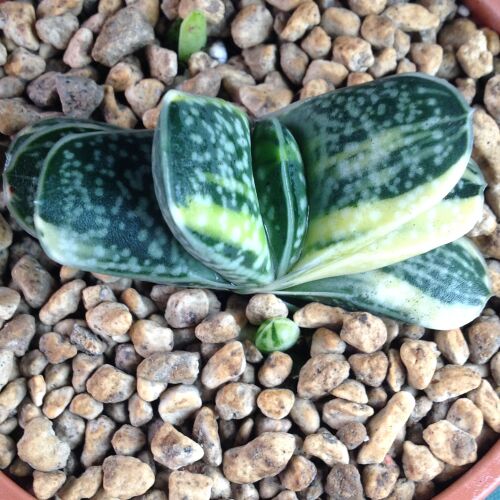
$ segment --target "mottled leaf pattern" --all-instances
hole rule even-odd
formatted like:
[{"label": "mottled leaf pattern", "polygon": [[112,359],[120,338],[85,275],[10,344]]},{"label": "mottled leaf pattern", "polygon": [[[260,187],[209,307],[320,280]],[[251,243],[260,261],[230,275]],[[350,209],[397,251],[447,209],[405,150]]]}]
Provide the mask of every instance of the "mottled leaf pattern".
[{"label": "mottled leaf pattern", "polygon": [[283,276],[299,258],[307,225],[308,208],[307,195],[304,173],[304,169],[299,149],[291,133],[276,120],[272,119],[258,122],[252,133],[252,153],[253,171],[261,213],[265,227],[277,277]]},{"label": "mottled leaf pattern", "polygon": [[469,240],[463,238],[421,255],[393,265],[369,272],[325,279],[302,284],[277,293],[290,300],[294,297],[341,306],[351,310],[364,310],[434,329],[451,329],[461,327],[474,319],[480,313],[491,294],[486,265],[480,253]]},{"label": "mottled leaf pattern", "polygon": [[249,122],[245,114],[235,106],[220,99],[195,96],[176,91],[169,91],[165,97],[155,138],[153,172],[157,196],[165,218],[175,236],[192,255],[236,285],[269,283],[274,277],[270,255],[252,174]]},{"label": "mottled leaf pattern", "polygon": [[162,283],[230,288],[230,284],[187,253],[175,239],[165,223],[155,198],[151,170],[152,136],[149,131],[88,133],[63,139],[52,148],[44,164],[36,200],[35,225],[41,245],[50,257],[60,263],[83,270],[136,278]]},{"label": "mottled leaf pattern", "polygon": [[71,134],[88,131],[111,130],[116,129],[102,123],[72,119],[52,119],[38,122],[38,126],[34,125],[17,137],[12,143],[8,151],[3,177],[4,193],[9,209],[23,229],[36,237],[33,219],[34,209],[34,201],[40,174],[44,160],[53,145],[62,138]]},{"label": "mottled leaf pattern", "polygon": [[290,106],[273,115],[290,130],[299,144],[305,166],[310,210],[309,224],[301,259],[291,272],[292,276],[306,280],[309,271],[353,253],[431,208],[447,195],[463,174],[470,156],[472,143],[471,110],[457,90],[446,82],[422,75],[411,74],[388,78],[360,86],[346,88]]}]

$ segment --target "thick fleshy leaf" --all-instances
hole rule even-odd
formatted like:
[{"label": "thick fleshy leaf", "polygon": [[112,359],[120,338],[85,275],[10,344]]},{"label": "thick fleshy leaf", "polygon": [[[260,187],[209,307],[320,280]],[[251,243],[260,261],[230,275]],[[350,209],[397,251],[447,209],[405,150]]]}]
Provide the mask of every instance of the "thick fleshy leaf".
[{"label": "thick fleshy leaf", "polygon": [[235,106],[220,99],[197,96],[171,90],[165,96],[158,126],[155,136],[153,172],[157,197],[164,216],[174,235],[187,251],[236,285],[269,283],[274,277],[270,255],[252,174],[249,124],[246,115]]},{"label": "thick fleshy leaf", "polygon": [[34,209],[34,203],[39,177],[45,158],[53,145],[62,138],[71,134],[89,131],[110,130],[117,129],[102,123],[72,119],[50,119],[41,121],[25,130],[13,140],[8,151],[3,176],[4,193],[9,210],[21,227],[31,235],[36,236],[33,219]]},{"label": "thick fleshy leaf", "polygon": [[292,265],[296,263],[300,255],[307,225],[308,208],[307,193],[303,165],[299,149],[291,133],[275,119],[257,122],[252,134],[252,154],[253,170],[260,209],[265,227],[277,277],[284,275]]},{"label": "thick fleshy leaf", "polygon": [[36,198],[35,225],[40,242],[49,257],[60,263],[83,270],[148,280],[153,282],[228,288],[229,284],[224,279],[189,255],[175,239],[165,223],[155,198],[151,171],[152,135],[149,131],[123,131],[119,132],[98,132],[75,135],[61,140],[53,146],[45,161]]},{"label": "thick fleshy leaf", "polygon": [[451,242],[467,234],[481,217],[484,200],[483,194],[485,183],[481,173],[474,161],[470,160],[469,165],[459,182],[445,198],[432,208],[379,239],[351,254],[327,263],[323,266],[310,270],[307,282],[325,278],[368,271],[387,266],[429,251],[440,246]]},{"label": "thick fleshy leaf", "polygon": [[346,88],[292,105],[274,115],[294,136],[300,148],[305,166],[310,212],[308,229],[301,258],[290,273],[295,283],[308,280],[309,271],[351,254],[380,238],[433,207],[448,194],[464,173],[471,153],[472,141],[471,109],[457,90],[445,81],[423,75],[409,74],[384,79],[363,85]]},{"label": "thick fleshy leaf", "polygon": [[315,300],[344,307],[351,310],[365,310],[429,328],[444,330],[461,327],[474,319],[480,313],[491,294],[486,265],[481,254],[469,240],[463,238],[421,255],[375,271],[331,278],[305,283],[277,293],[289,299],[296,298],[307,300]]}]

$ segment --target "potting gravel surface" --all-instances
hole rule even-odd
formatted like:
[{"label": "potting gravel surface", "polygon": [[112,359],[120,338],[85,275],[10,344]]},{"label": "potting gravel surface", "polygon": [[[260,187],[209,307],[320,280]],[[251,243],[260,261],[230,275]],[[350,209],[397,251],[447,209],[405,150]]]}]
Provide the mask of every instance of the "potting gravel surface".
[{"label": "potting gravel surface", "polygon": [[[5,211],[0,216],[0,268],[5,286],[0,287],[0,468],[39,498],[82,499],[200,500],[212,498],[255,499],[427,499],[462,474],[497,440],[500,429],[500,320],[497,315],[500,292],[500,87],[499,36],[490,29],[476,27],[467,10],[452,0],[421,0],[417,3],[394,0],[267,0],[162,0],[98,0],[43,0],[39,3],[8,1],[0,4],[0,129],[5,143],[24,126],[46,117],[61,115],[101,120],[124,127],[156,127],[161,96],[170,88],[229,99],[241,105],[251,116],[259,117],[300,99],[396,73],[420,71],[450,80],[474,107],[474,154],[488,182],[484,215],[470,234],[487,258],[495,296],[477,320],[463,329],[437,332],[360,312],[350,313],[313,302],[296,311],[274,295],[234,296],[198,289],[187,290],[83,272],[50,262],[34,239],[23,233]],[[205,13],[210,37],[206,51],[192,54],[186,67],[178,64],[176,52],[162,46],[171,23],[195,10]],[[302,328],[300,343],[289,352],[261,353],[243,334],[268,318],[289,316]]]}]

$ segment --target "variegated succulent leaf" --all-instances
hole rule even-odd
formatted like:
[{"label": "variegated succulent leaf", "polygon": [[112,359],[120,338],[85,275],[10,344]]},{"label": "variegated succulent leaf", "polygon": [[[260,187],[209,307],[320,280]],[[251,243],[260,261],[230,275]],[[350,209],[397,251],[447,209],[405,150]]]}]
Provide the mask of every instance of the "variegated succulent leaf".
[{"label": "variegated succulent leaf", "polygon": [[150,131],[115,131],[78,134],[60,140],[53,146],[45,160],[39,183],[35,206],[35,228],[42,247],[51,258],[60,263],[83,270],[147,280],[159,283],[171,283],[188,286],[205,286],[215,288],[232,288],[226,280],[194,258],[179,244],[165,223],[155,198],[151,169],[153,136]]},{"label": "variegated succulent leaf", "polygon": [[[470,160],[468,167],[460,180],[446,197],[436,205],[383,237],[377,239],[366,246],[351,254],[346,255],[339,259],[326,262],[324,266],[315,268],[297,280],[292,279],[296,285],[300,282],[313,281],[325,278],[369,271],[390,265],[429,251],[440,246],[451,242],[467,234],[481,217],[484,201],[485,182],[481,173],[474,161]],[[287,276],[278,282],[273,286],[287,286]]]},{"label": "variegated succulent leaf", "polygon": [[188,252],[228,280],[236,285],[270,283],[274,277],[273,267],[252,173],[249,123],[247,117],[239,108],[221,99],[190,95],[182,92],[171,90],[165,95],[157,129],[155,134],[153,172],[157,197],[164,216],[174,235]]},{"label": "variegated succulent leaf", "polygon": [[433,329],[446,330],[460,327],[470,322],[480,314],[491,294],[487,268],[480,252],[466,237],[404,261],[373,271],[324,279],[302,284],[276,293],[288,299],[314,300],[352,310],[363,310]]},{"label": "variegated succulent leaf", "polygon": [[277,277],[283,276],[290,268],[299,259],[307,226],[308,208],[307,193],[305,181],[304,168],[298,146],[290,132],[275,119],[270,119],[257,122],[252,132],[252,157],[254,178],[262,217],[266,231]]},{"label": "variegated succulent leaf", "polygon": [[423,75],[409,74],[391,77],[367,84],[343,89],[292,105],[273,115],[290,130],[300,147],[305,168],[310,210],[309,223],[301,258],[290,272],[291,279],[306,281],[310,272],[352,254],[428,210],[444,198],[463,175],[471,153],[472,141],[471,109],[457,90],[445,81]]},{"label": "variegated succulent leaf", "polygon": [[33,218],[34,212],[34,203],[39,177],[45,158],[53,145],[62,138],[72,134],[88,131],[111,130],[117,129],[103,123],[65,118],[66,119],[51,119],[45,120],[24,129],[22,134],[17,136],[12,142],[6,155],[6,161],[3,176],[3,186],[5,198],[10,212],[22,228],[30,234],[36,237]]}]

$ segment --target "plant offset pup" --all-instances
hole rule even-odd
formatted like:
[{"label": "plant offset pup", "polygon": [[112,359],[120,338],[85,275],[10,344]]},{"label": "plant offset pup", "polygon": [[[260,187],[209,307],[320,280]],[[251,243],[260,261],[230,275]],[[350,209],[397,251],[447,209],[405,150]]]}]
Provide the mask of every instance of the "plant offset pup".
[{"label": "plant offset pup", "polygon": [[315,300],[373,312],[436,329],[458,328],[476,317],[491,294],[483,258],[469,241],[460,238],[472,228],[482,211],[484,182],[476,165],[470,159],[472,144],[471,110],[457,91],[444,81],[421,75],[402,75],[351,87],[297,103],[252,124],[239,108],[220,99],[195,96],[172,90],[166,94],[155,136],[150,131],[125,131],[92,122],[51,120],[26,130],[14,140],[8,154],[4,183],[12,214],[37,237],[47,254],[59,263],[90,271],[187,286],[202,286],[245,293],[269,291],[292,298]]}]

